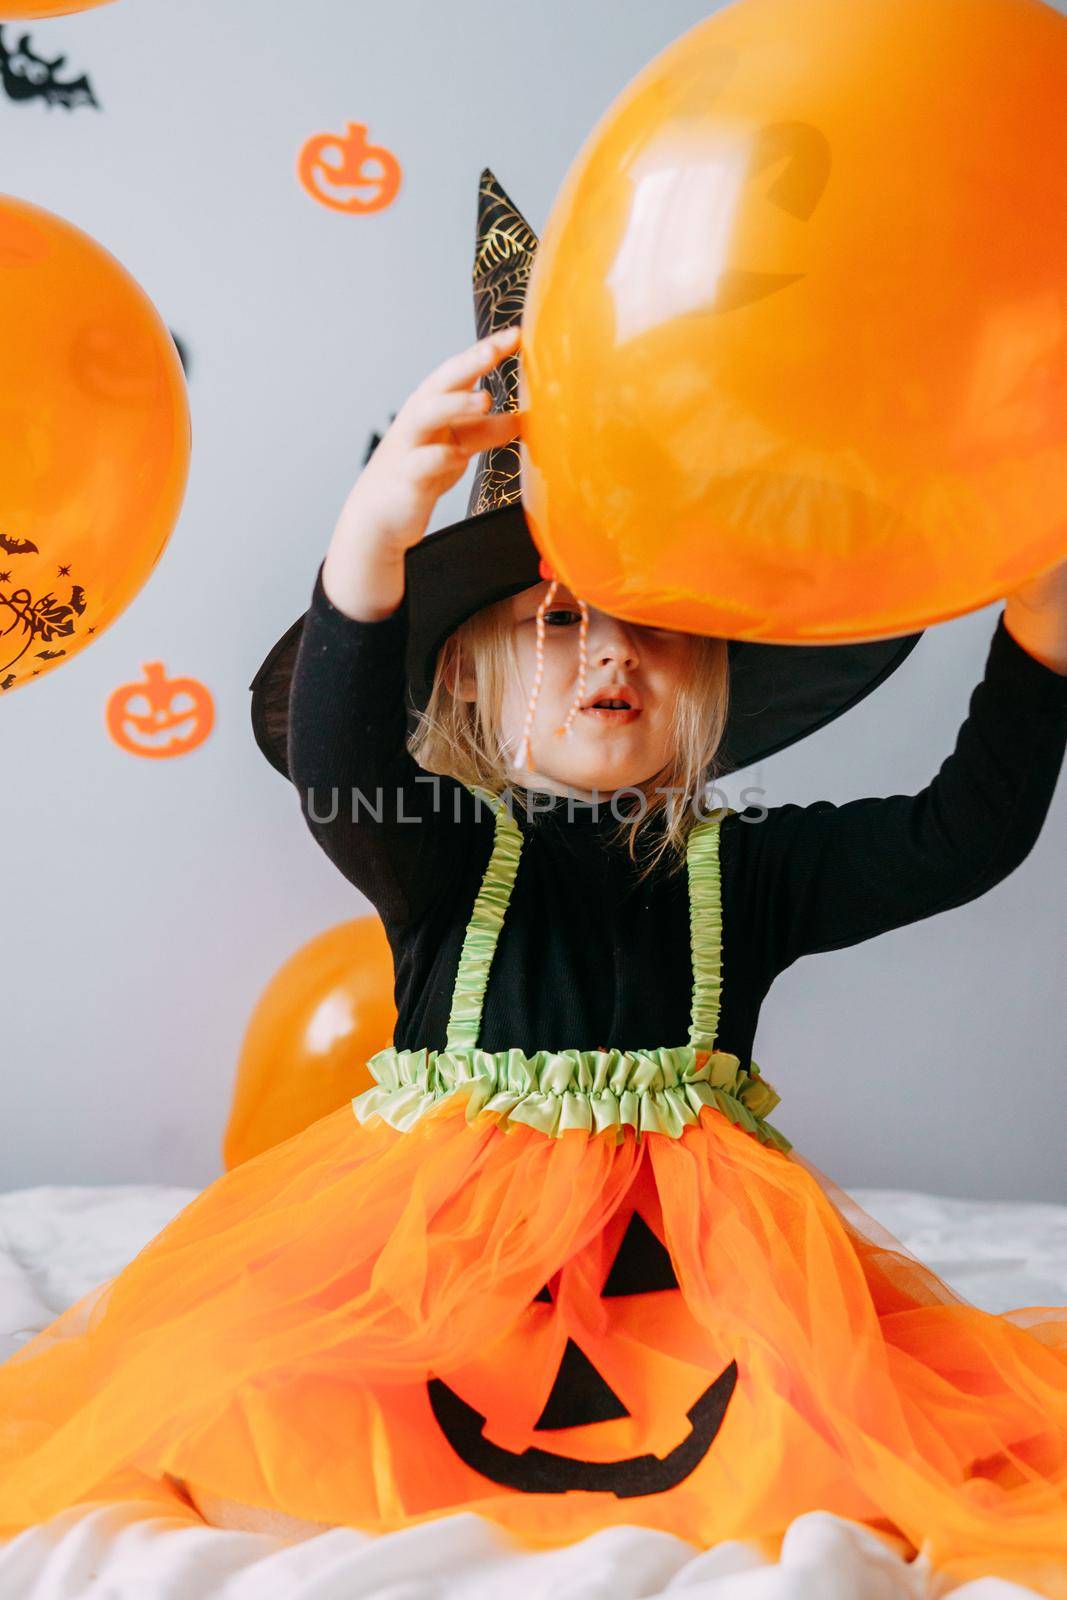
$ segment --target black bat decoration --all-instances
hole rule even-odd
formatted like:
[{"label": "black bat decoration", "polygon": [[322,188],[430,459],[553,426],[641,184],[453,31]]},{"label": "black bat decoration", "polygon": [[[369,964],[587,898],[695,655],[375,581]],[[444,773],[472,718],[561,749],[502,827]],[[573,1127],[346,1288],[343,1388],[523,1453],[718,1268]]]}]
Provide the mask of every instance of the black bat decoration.
[{"label": "black bat decoration", "polygon": [[184,373],[188,378],[190,370],[190,356],[184,341],[171,329],[170,333],[178,354]]},{"label": "black bat decoration", "polygon": [[23,34],[14,49],[9,50],[0,25],[0,85],[12,101],[42,99],[49,105],[60,105],[69,110],[85,105],[100,109],[87,75],[83,73],[75,79],[60,81],[55,74],[66,64],[66,56],[62,54],[49,61],[35,53],[31,47],[29,33]]},{"label": "black bat decoration", "polygon": [[0,549],[9,554],[20,554],[39,553],[39,547],[30,540],[13,538],[0,532]]}]

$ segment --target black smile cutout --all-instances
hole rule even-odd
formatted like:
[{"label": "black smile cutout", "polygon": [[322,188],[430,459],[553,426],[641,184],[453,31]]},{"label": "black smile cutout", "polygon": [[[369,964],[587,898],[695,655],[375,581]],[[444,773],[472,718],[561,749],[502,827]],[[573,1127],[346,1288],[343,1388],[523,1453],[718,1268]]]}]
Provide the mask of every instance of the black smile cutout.
[{"label": "black smile cutout", "polygon": [[[701,1463],[720,1429],[738,1378],[737,1360],[732,1360],[688,1410],[689,1434],[662,1458],[649,1454],[608,1462],[587,1461],[531,1447],[520,1453],[495,1445],[483,1435],[487,1419],[460,1397],[442,1378],[429,1378],[427,1388],[433,1414],[449,1445],[466,1465],[493,1482],[524,1493],[563,1493],[575,1490],[609,1492],[621,1498],[660,1494],[678,1485]],[[616,1419],[631,1414],[574,1340],[568,1339],[556,1378],[535,1430],[557,1430]],[[601,1294],[604,1298],[679,1290],[669,1252],[640,1215],[634,1211]],[[535,1301],[553,1303],[547,1283],[535,1297]]]},{"label": "black smile cutout", "polygon": [[608,1462],[594,1462],[563,1456],[532,1447],[518,1454],[495,1445],[484,1437],[485,1418],[463,1400],[441,1378],[430,1379],[427,1386],[433,1413],[448,1443],[465,1464],[491,1481],[525,1493],[562,1493],[574,1490],[609,1492],[620,1498],[659,1494],[674,1488],[700,1464],[718,1433],[737,1380],[737,1363],[732,1361],[686,1413],[691,1425],[689,1434],[663,1458],[649,1454]]}]

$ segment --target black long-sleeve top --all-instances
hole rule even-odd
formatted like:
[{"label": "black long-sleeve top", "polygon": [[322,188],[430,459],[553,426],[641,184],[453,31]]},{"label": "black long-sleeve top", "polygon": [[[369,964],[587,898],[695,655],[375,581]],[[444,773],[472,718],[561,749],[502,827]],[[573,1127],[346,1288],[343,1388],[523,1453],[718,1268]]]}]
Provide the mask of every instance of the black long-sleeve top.
[{"label": "black long-sleeve top", "polygon": [[[1031,656],[1008,633],[1001,613],[955,746],[930,784],[916,794],[746,808],[721,822],[722,1000],[717,1045],[748,1063],[762,1002],[776,975],[806,954],[842,948],[968,902],[1003,880],[1031,851],[1048,812],[1067,742],[1067,679]],[[289,737],[291,775],[309,828],[336,866],[372,903],[382,917],[395,960],[396,1047],[442,1049],[461,945],[493,843],[494,813],[454,779],[423,773],[406,748],[405,677],[408,602],[379,622],[352,621],[325,596],[319,566],[292,684]],[[536,816],[516,802],[512,812],[525,837],[519,867],[488,979],[479,1043],[484,1049],[645,1048],[683,1044],[688,1036],[692,983],[688,890],[686,872],[659,870],[641,882],[624,844],[608,846],[619,825],[608,804],[596,806],[540,791]]]}]

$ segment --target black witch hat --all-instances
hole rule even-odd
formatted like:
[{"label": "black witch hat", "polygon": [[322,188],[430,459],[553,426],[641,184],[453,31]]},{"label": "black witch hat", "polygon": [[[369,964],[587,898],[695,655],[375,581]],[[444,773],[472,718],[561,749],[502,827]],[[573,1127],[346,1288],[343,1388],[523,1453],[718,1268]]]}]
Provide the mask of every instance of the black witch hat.
[{"label": "black witch hat", "polygon": [[[409,730],[430,697],[438,652],[450,633],[480,608],[542,582],[541,555],[534,544],[521,505],[518,439],[485,451],[478,460],[465,518],[425,536],[405,554],[405,588],[409,613],[407,656]],[[866,643],[807,646],[729,640],[730,687],[728,721],[716,763],[722,776],[779,752],[837,718],[867,696],[902,663],[922,635],[918,634]],[[473,286],[477,336],[481,338],[520,322],[538,239],[488,168],[480,180]],[[305,618],[302,614],[272,648],[251,683],[253,733],[262,752],[283,775],[289,776],[287,756],[290,685]],[[482,378],[493,397],[494,411],[518,408],[518,356],[510,356]]]}]

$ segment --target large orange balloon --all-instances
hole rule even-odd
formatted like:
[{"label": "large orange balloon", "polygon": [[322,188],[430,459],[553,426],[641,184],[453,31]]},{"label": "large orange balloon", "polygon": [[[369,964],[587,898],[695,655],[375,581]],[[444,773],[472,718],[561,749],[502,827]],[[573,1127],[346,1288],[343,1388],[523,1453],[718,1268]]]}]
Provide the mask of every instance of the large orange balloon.
[{"label": "large orange balloon", "polygon": [[241,1052],[232,1106],[222,1145],[226,1168],[230,1168],[300,1132],[374,1083],[365,1061],[392,1042],[395,1021],[393,957],[381,922],[375,915],[345,922],[313,938],[285,962],[266,987],[250,1019]]},{"label": "large orange balloon", "polygon": [[0,22],[9,20],[38,19],[75,13],[108,3],[108,0],[0,0]]},{"label": "large orange balloon", "polygon": [[522,447],[524,499],[538,547],[576,592],[629,621],[738,638],[815,643],[893,636],[986,604],[1067,555],[1067,20],[1036,0],[736,0],[682,37],[647,67],[605,114],[568,174],[540,244],[526,300],[520,404],[528,410]]},{"label": "large orange balloon", "polygon": [[141,588],[158,560],[174,527],[184,493],[190,449],[190,426],[184,373],[172,337],[147,295],[112,255],[71,223],[22,200],[3,195],[0,199],[0,689],[12,689],[38,678],[76,654],[115,619]]}]

